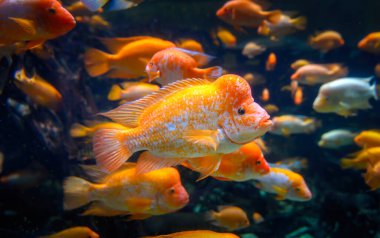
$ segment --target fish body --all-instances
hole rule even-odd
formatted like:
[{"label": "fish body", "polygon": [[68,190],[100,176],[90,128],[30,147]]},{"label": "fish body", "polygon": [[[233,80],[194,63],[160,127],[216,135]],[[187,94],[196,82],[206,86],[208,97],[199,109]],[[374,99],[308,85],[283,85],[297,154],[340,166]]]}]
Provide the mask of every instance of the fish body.
[{"label": "fish body", "polygon": [[277,63],[277,58],[276,54],[272,52],[273,53],[270,53],[266,62],[266,70],[269,71],[273,71]]},{"label": "fish body", "polygon": [[0,2],[0,31],[7,34],[0,34],[0,45],[7,45],[19,42],[26,42],[31,47],[38,45],[47,40],[63,35],[74,28],[75,24],[74,17],[56,0],[4,0]]},{"label": "fish body", "polygon": [[123,215],[132,215],[132,219],[145,218],[154,215],[159,215],[173,212],[185,206],[189,200],[188,194],[182,185],[179,173],[176,168],[164,168],[147,173],[136,175],[136,163],[127,163],[118,170],[110,174],[106,174],[99,176],[99,171],[88,169],[90,175],[94,174],[99,177],[97,183],[92,183],[77,177],[68,177],[64,183],[64,209],[69,210],[77,208],[92,202],[89,208],[82,215],[108,216]]},{"label": "fish body", "polygon": [[287,199],[294,201],[307,201],[312,198],[312,194],[309,189],[303,177],[299,174],[287,169],[281,168],[271,168],[270,173],[261,177],[256,180],[259,181],[254,184],[259,189],[266,192],[271,193],[277,194],[276,199],[281,200]]},{"label": "fish body", "polygon": [[[100,130],[95,133],[93,140],[93,148],[98,165],[109,171],[115,170],[120,166],[135,152],[142,150],[148,150],[155,158],[145,158],[140,162],[142,172],[150,167],[162,167],[182,163],[184,158],[192,158],[233,152],[241,146],[264,134],[272,124],[266,111],[253,101],[249,84],[242,78],[236,75],[224,75],[212,83],[206,80],[198,79],[190,79],[179,81],[162,88],[157,92],[131,103],[127,103],[113,110],[101,114],[127,127],[129,130]],[[213,170],[217,169],[218,159]]]},{"label": "fish body", "polygon": [[341,159],[340,164],[343,169],[351,168],[354,169],[366,169],[369,162],[373,163],[372,164],[376,161],[380,160],[380,147],[373,147],[366,149],[362,149],[362,150],[356,153],[349,155],[349,157]]},{"label": "fish body", "polygon": [[257,56],[265,52],[266,48],[263,46],[257,44],[253,42],[248,42],[244,47],[242,51],[242,55],[243,55],[249,58],[250,59],[252,59]]},{"label": "fish body", "polygon": [[364,51],[375,54],[380,54],[380,32],[372,32],[362,39],[358,44],[358,48]]},{"label": "fish body", "polygon": [[232,233],[222,233],[206,230],[196,230],[192,231],[186,231],[178,232],[170,234],[165,235],[153,236],[147,236],[141,238],[238,238],[238,236]]},{"label": "fish body", "polygon": [[216,36],[226,47],[232,47],[236,46],[237,40],[237,39],[230,31],[225,28],[218,27],[220,28],[217,29]]},{"label": "fish body", "polygon": [[138,82],[125,82],[121,86],[117,85],[113,85],[108,95],[108,100],[113,101],[119,100],[123,100],[126,102],[133,101],[141,98],[154,92],[158,91],[160,87],[158,85],[146,83]]},{"label": "fish body", "polygon": [[252,215],[252,218],[255,224],[258,224],[264,221],[264,220],[263,216],[259,213],[258,212],[254,212]]},{"label": "fish body", "polygon": [[322,53],[326,53],[330,51],[339,47],[343,46],[345,42],[340,33],[339,33],[335,31],[325,31],[309,38],[309,45],[314,49],[320,50]]},{"label": "fish body", "polygon": [[216,14],[218,18],[219,18],[225,22],[232,25],[236,28],[241,29],[244,27],[254,28],[259,27],[262,22],[266,20],[272,23],[276,23],[280,21],[281,15],[281,11],[277,10],[273,11],[264,11],[261,6],[256,3],[252,1],[240,0],[230,0],[224,4],[221,8],[217,10]]},{"label": "fish body", "polygon": [[98,11],[102,9],[106,11],[116,11],[123,10],[138,6],[138,4],[139,4],[145,0],[81,0],[82,2],[89,10],[94,11]]},{"label": "fish body", "polygon": [[338,149],[345,146],[351,145],[355,142],[353,140],[356,134],[351,132],[351,131],[343,129],[336,129],[325,133],[322,135],[320,140],[318,143],[319,146],[323,148],[336,149]]},{"label": "fish body", "polygon": [[301,87],[297,87],[297,89],[295,91],[293,101],[294,99],[294,104],[297,105],[301,105],[303,101],[303,89]]},{"label": "fish body", "polygon": [[335,113],[342,116],[353,116],[357,114],[357,110],[363,110],[367,109],[372,108],[368,101],[371,97],[377,99],[376,87],[374,83],[372,86],[369,82],[372,78],[341,78],[328,83],[323,84],[320,88],[318,95],[314,101],[313,106],[314,110],[320,113]]},{"label": "fish body", "polygon": [[51,235],[40,237],[41,238],[99,238],[99,235],[95,232],[90,229],[91,228],[78,226],[79,227],[75,227],[69,228]]},{"label": "fish body", "polygon": [[203,47],[201,43],[193,39],[180,39],[177,45],[180,48],[185,49],[191,51],[195,51],[200,53],[204,53],[204,51]]},{"label": "fish body", "polygon": [[274,117],[273,120],[273,125],[270,131],[270,133],[279,135],[288,136],[292,134],[306,134],[314,132],[318,126],[318,122],[313,118],[304,116],[286,115],[281,115],[283,116]]},{"label": "fish body", "polygon": [[198,68],[199,63],[189,54],[193,54],[200,55],[195,52],[184,50],[177,48],[170,48],[158,52],[153,56],[147,65],[145,70],[149,77],[150,82],[154,80],[162,85],[166,85],[175,81],[187,78],[205,78],[214,79],[220,77],[222,74],[222,68],[217,66],[209,68],[203,69]]},{"label": "fish body", "polygon": [[314,85],[326,83],[345,76],[348,74],[347,68],[339,64],[308,64],[297,69],[295,73],[291,76],[291,80],[295,80],[302,84],[310,85]]},{"label": "fish body", "polygon": [[302,67],[303,66],[313,63],[305,59],[299,59],[295,61],[291,64],[291,68],[294,70],[296,70]]},{"label": "fish body", "polygon": [[290,170],[296,172],[304,170],[308,167],[308,162],[307,158],[302,158],[294,157],[296,158],[291,158],[283,159],[275,163],[276,164],[269,163],[270,167],[282,168]]},{"label": "fish body", "polygon": [[364,176],[366,184],[370,187],[372,191],[380,188],[380,161],[378,158],[376,162],[368,163],[367,170]]},{"label": "fish body", "polygon": [[262,92],[261,100],[265,102],[269,101],[270,97],[270,93],[268,88],[264,88]]},{"label": "fish body", "polygon": [[296,18],[291,18],[290,16],[282,14],[280,19],[278,23],[274,24],[269,22],[269,21],[264,20],[258,29],[258,34],[262,35],[269,36],[276,38],[276,39],[296,32],[297,31],[301,30],[305,30],[307,22],[306,17],[301,16]]},{"label": "fish body", "polygon": [[92,48],[88,49],[85,53],[84,60],[86,69],[89,75],[93,77],[99,76],[105,74],[110,78],[135,78],[145,76],[145,67],[154,54],[161,50],[168,48],[175,47],[175,43],[158,38],[146,36],[135,36],[137,37],[121,38],[112,38],[114,39],[102,38],[101,40],[112,53],[108,53]]},{"label": "fish body", "polygon": [[366,130],[359,133],[354,139],[355,143],[359,146],[364,148],[379,147],[380,147],[380,131],[374,130]]},{"label": "fish body", "polygon": [[249,220],[245,211],[240,208],[241,207],[233,206],[219,206],[217,212],[213,211],[209,212],[208,215],[208,220],[212,221],[214,225],[218,226],[223,227],[231,231],[241,229],[249,226],[250,224]]}]

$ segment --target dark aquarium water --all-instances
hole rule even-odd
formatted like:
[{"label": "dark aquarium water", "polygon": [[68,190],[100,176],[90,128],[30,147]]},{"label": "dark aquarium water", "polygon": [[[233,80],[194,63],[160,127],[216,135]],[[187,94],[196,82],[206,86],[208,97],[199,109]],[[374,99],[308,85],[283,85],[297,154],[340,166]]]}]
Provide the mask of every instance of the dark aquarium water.
[{"label": "dark aquarium water", "polygon": [[85,1],[63,0],[0,0],[0,237],[151,237],[283,237],[287,238],[364,237],[380,237],[380,87],[380,1],[302,0],[131,0]]}]

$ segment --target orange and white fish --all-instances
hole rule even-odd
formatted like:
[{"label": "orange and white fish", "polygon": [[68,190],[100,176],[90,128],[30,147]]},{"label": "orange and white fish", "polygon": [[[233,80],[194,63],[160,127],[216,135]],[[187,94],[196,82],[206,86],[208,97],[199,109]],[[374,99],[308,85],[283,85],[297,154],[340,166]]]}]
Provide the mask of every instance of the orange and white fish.
[{"label": "orange and white fish", "polygon": [[17,87],[27,95],[32,101],[38,105],[49,108],[56,111],[59,107],[62,100],[62,96],[56,88],[36,74],[32,77],[27,76],[24,68],[23,68],[15,72],[15,80],[14,82]]},{"label": "orange and white fish", "polygon": [[[254,102],[249,84],[239,76],[230,74],[223,76],[212,82],[202,79],[189,79],[175,82],[139,100],[122,105],[115,109],[101,114],[129,128],[125,130],[107,129],[97,131],[93,138],[93,149],[98,165],[105,170],[112,171],[119,167],[135,152],[148,149],[150,155],[138,160],[138,172],[144,172],[157,168],[179,164],[190,158],[194,158],[218,154],[226,154],[234,151],[243,145],[261,136],[267,132],[272,124],[266,111]],[[209,172],[217,170],[221,159],[217,157],[214,161],[210,161]]]},{"label": "orange and white fish", "polygon": [[126,82],[121,85],[123,86],[117,85],[113,85],[108,95],[108,100],[113,101],[124,100],[127,102],[136,100],[159,90],[161,88],[157,85],[148,83],[138,82]]},{"label": "orange and white fish", "polygon": [[165,168],[138,175],[136,174],[136,163],[125,163],[120,169],[110,174],[103,174],[95,169],[87,167],[90,176],[95,176],[97,183],[92,183],[78,177],[68,177],[64,182],[64,209],[69,210],[74,209],[85,205],[91,202],[90,207],[86,209],[83,215],[109,216],[124,215],[132,215],[131,219],[144,219],[153,215],[158,215],[170,213],[180,209],[186,205],[189,201],[189,196],[186,190],[182,185],[179,172],[174,168]]},{"label": "orange and white fish", "polygon": [[294,94],[293,101],[294,99],[294,104],[297,105],[301,105],[303,101],[303,89],[300,87],[298,87],[295,92]]},{"label": "orange and white fish", "polygon": [[270,53],[267,59],[266,64],[266,70],[269,71],[273,71],[277,63],[277,58],[276,54],[272,52],[273,53]]},{"label": "orange and white fish", "polygon": [[259,213],[258,212],[254,212],[252,215],[252,219],[253,219],[255,224],[258,224],[264,221],[264,220],[263,216]]},{"label": "orange and white fish", "polygon": [[236,230],[248,227],[250,224],[248,217],[244,210],[239,207],[235,206],[219,206],[217,212],[213,211],[210,211],[207,215],[207,219],[213,223],[211,224],[221,227],[225,228],[230,231]]},{"label": "orange and white fish", "polygon": [[214,38],[218,38],[214,39],[217,44],[215,45],[219,45],[218,40],[216,39],[218,39],[227,47],[232,47],[236,46],[237,40],[236,36],[233,35],[230,31],[225,28],[219,26],[214,37]]},{"label": "orange and white fish", "polygon": [[[259,177],[265,174],[269,173],[270,168],[259,146],[254,141],[244,145],[237,150],[231,153],[222,155],[220,164],[218,170],[209,175],[219,180],[228,181],[245,181]],[[183,164],[186,167],[199,172],[203,171],[197,171],[196,168],[204,168],[208,163],[209,157],[207,156],[193,159],[188,161]]]},{"label": "orange and white fish", "polygon": [[221,8],[216,11],[216,16],[222,20],[240,30],[244,27],[255,28],[260,26],[264,20],[266,20],[272,23],[279,23],[282,14],[280,10],[270,11],[264,11],[261,6],[256,3],[252,1],[242,0],[230,0],[224,4]]},{"label": "orange and white fish", "polygon": [[278,168],[272,167],[270,173],[259,178],[253,183],[257,188],[265,192],[277,194],[276,199],[278,200],[282,200],[286,199],[294,201],[307,201],[312,198],[312,194],[307,185],[303,177],[299,174],[287,169],[282,168]]},{"label": "orange and white fish", "polygon": [[95,232],[89,228],[84,226],[77,226],[79,227],[74,227],[63,230],[54,234],[40,237],[38,238],[99,238],[99,235]]},{"label": "orange and white fish", "polygon": [[358,169],[363,169],[367,168],[368,162],[372,159],[372,164],[374,164],[374,160],[373,159],[378,160],[380,160],[380,147],[373,147],[366,149],[362,149],[362,150],[356,153],[351,154],[346,158],[341,159],[340,164],[343,169],[349,169],[347,168]]},{"label": "orange and white fish", "polygon": [[375,54],[380,54],[380,32],[372,32],[362,39],[358,44],[358,48],[364,51]]},{"label": "orange and white fish", "polygon": [[221,233],[208,230],[195,230],[193,231],[185,231],[173,233],[172,234],[153,236],[145,236],[141,238],[239,238],[238,236],[232,233]]},{"label": "orange and white fish", "polygon": [[345,129],[334,129],[323,134],[320,139],[318,143],[318,145],[322,148],[336,149],[340,149],[342,147],[351,145],[354,143],[353,139],[357,134]]},{"label": "orange and white fish", "polygon": [[273,118],[273,125],[270,131],[270,133],[279,135],[288,136],[292,134],[307,134],[311,133],[315,131],[319,125],[319,120],[318,122],[315,118],[298,115],[281,115],[283,116],[278,116]]},{"label": "orange and white fish", "polygon": [[86,51],[84,57],[84,61],[86,70],[90,76],[94,77],[106,74],[107,77],[112,78],[120,78],[124,79],[141,77],[145,76],[145,67],[153,55],[159,51],[168,48],[175,47],[175,43],[158,38],[146,36],[134,36],[136,37],[122,38],[100,38],[101,42],[106,45],[111,54],[95,49],[91,48]]},{"label": "orange and white fish", "polygon": [[323,53],[327,53],[327,52],[339,47],[343,46],[345,43],[340,33],[333,31],[329,30],[331,31],[325,31],[318,34],[309,38],[309,45],[313,48],[319,50]]},{"label": "orange and white fish", "polygon": [[372,191],[380,188],[380,161],[378,158],[376,162],[374,162],[368,163],[367,170],[364,176],[366,184],[370,187]]},{"label": "orange and white fish", "polygon": [[117,123],[111,122],[92,122],[88,124],[90,125],[88,126],[82,125],[78,123],[76,123],[71,126],[70,133],[71,137],[77,138],[84,137],[92,136],[97,130],[104,129],[125,129],[127,128]]},{"label": "orange and white fish", "polygon": [[59,1],[55,0],[2,0],[0,3],[0,32],[3,32],[0,36],[0,45],[7,45],[19,42],[24,42],[31,48],[40,44],[47,40],[52,39],[65,34],[69,31],[73,29],[76,23],[73,16],[63,7]]},{"label": "orange and white fish", "polygon": [[274,163],[275,164],[269,164],[271,167],[282,168],[290,170],[294,172],[298,172],[307,169],[308,165],[308,161],[307,158],[297,157],[291,157],[293,158],[289,158],[283,159]]},{"label": "orange and white fish", "polygon": [[294,33],[297,31],[306,29],[307,20],[306,17],[300,16],[301,17],[291,18],[290,16],[282,14],[280,20],[275,24],[271,23],[268,21],[264,20],[258,29],[258,34],[262,35],[269,36],[273,39],[277,39],[284,36]]},{"label": "orange and white fish", "polygon": [[259,45],[254,42],[248,42],[244,47],[242,50],[242,54],[250,59],[252,59],[257,56],[263,53],[266,49],[266,47]]},{"label": "orange and white fish", "polygon": [[204,69],[198,68],[199,63],[191,56],[194,55],[201,56],[203,57],[198,59],[204,64],[209,61],[210,57],[204,54],[197,52],[190,51],[178,48],[170,48],[158,52],[153,56],[146,66],[145,70],[149,77],[149,82],[155,81],[159,83],[163,86],[181,79],[190,78],[196,78],[215,79],[221,76],[223,71],[221,67],[217,66]]},{"label": "orange and white fish", "polygon": [[345,76],[348,74],[348,68],[340,64],[308,64],[298,68],[294,74],[292,74],[291,79],[297,81],[302,84],[311,85],[321,84],[326,83]]},{"label": "orange and white fish", "polygon": [[270,93],[268,88],[264,88],[262,92],[261,99],[261,100],[265,102],[269,101],[270,97]]},{"label": "orange and white fish", "polygon": [[354,138],[354,142],[359,146],[366,149],[367,148],[376,147],[380,147],[380,131],[378,130],[367,130],[363,131],[358,135]]}]

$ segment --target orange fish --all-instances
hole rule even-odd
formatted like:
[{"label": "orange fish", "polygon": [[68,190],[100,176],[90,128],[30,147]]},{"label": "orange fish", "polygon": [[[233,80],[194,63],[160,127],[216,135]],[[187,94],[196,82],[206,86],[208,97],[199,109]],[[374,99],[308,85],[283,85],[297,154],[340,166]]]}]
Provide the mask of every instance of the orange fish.
[{"label": "orange fish", "polygon": [[125,100],[126,102],[131,101],[133,101],[141,98],[149,94],[159,90],[160,87],[158,85],[146,83],[138,82],[125,82],[121,86],[117,85],[113,85],[108,95],[108,100],[113,101],[121,100]]},{"label": "orange fish", "polygon": [[219,206],[218,208],[218,212],[212,211],[210,211],[207,215],[208,220],[212,221],[212,224],[218,226],[223,227],[229,230],[230,231],[244,228],[249,226],[250,224],[249,220],[246,213],[240,207],[234,206]]},{"label": "orange fish", "polygon": [[91,122],[88,127],[80,124],[76,123],[72,125],[70,131],[70,135],[75,138],[77,138],[91,136],[98,130],[103,129],[125,129],[127,128],[117,123],[111,122]]},{"label": "orange fish", "polygon": [[178,41],[177,46],[180,48],[185,49],[190,51],[194,51],[202,53],[204,53],[204,50],[202,44],[195,40],[191,39],[182,39]]},{"label": "orange fish", "polygon": [[344,41],[342,37],[339,32],[333,31],[325,31],[320,33],[315,36],[311,36],[309,39],[309,45],[313,48],[319,50],[323,53],[325,53],[332,50],[333,49],[343,46],[345,42]]},{"label": "orange fish", "polygon": [[[259,146],[255,142],[251,142],[244,145],[234,152],[227,154],[221,155],[221,162],[217,171],[216,171],[209,175],[212,176],[220,180],[245,181],[262,176],[263,175],[269,173],[270,168]],[[207,164],[209,157],[205,156],[207,157],[203,157],[190,160],[183,165],[191,169],[196,168],[205,168],[204,164]]]},{"label": "orange fish", "polygon": [[231,0],[224,4],[224,6],[217,10],[216,15],[218,17],[222,20],[229,24],[233,25],[237,29],[242,30],[242,27],[256,28],[260,26],[264,20],[266,20],[271,23],[278,23],[280,20],[282,15],[281,11],[277,10],[273,11],[264,11],[261,6],[252,1],[242,0]]},{"label": "orange fish", "polygon": [[254,212],[252,215],[252,219],[253,219],[255,224],[258,224],[264,221],[264,220],[263,216],[259,213],[258,212]]},{"label": "orange fish", "polygon": [[294,70],[297,70],[298,68],[302,68],[300,67],[313,63],[305,59],[300,59],[295,61],[291,64],[291,68]]},{"label": "orange fish", "polygon": [[[135,152],[148,149],[150,155],[140,158],[138,162],[138,172],[144,172],[157,168],[179,164],[190,158],[229,153],[234,151],[243,145],[266,133],[272,124],[266,111],[253,101],[249,84],[239,76],[230,74],[223,76],[212,82],[202,79],[190,79],[178,81],[167,86],[154,93],[134,102],[124,104],[113,110],[101,114],[127,127],[127,130],[106,129],[97,131],[93,138],[93,149],[98,165],[105,170],[112,171],[119,167]],[[208,167],[210,173],[216,170],[220,162],[220,158],[216,158]]]},{"label": "orange fish", "polygon": [[62,100],[62,96],[61,95],[56,88],[36,74],[31,78],[26,75],[25,68],[15,72],[15,83],[17,87],[27,95],[32,101],[38,105],[49,108],[56,111],[59,107]]},{"label": "orange fish", "polygon": [[367,170],[364,176],[366,184],[372,189],[370,190],[375,190],[380,188],[380,161],[378,158],[376,162],[368,163]]},{"label": "orange fish", "polygon": [[178,232],[170,234],[165,235],[153,236],[147,236],[141,238],[240,238],[236,235],[231,233],[220,233],[212,231],[206,230],[195,230],[193,231],[186,231]]},{"label": "orange fish", "polygon": [[375,69],[374,67],[375,76],[379,78],[380,78],[380,63],[376,64]]},{"label": "orange fish", "polygon": [[298,87],[295,92],[294,97],[294,104],[297,105],[301,105],[303,101],[303,91],[301,87]]},{"label": "orange fish", "polygon": [[[218,27],[216,34],[215,36],[214,34],[214,39],[216,36],[215,42],[218,43],[217,39],[219,39],[224,45],[228,47],[232,47],[236,46],[237,40],[237,38],[229,31],[226,28]],[[218,45],[220,44],[215,44]]]},{"label": "orange fish", "polygon": [[23,0],[19,1],[9,0],[2,0],[0,3],[0,32],[3,32],[0,36],[0,45],[7,45],[19,42],[26,42],[29,48],[38,45],[47,40],[52,39],[65,34],[69,31],[73,29],[76,24],[74,18],[66,9],[62,7],[59,1],[55,0]]},{"label": "orange fish", "polygon": [[367,148],[376,147],[380,147],[380,131],[376,130],[367,130],[363,131],[358,135],[354,138],[354,141],[357,145],[366,149]]},{"label": "orange fish", "polygon": [[356,169],[363,169],[367,168],[368,163],[371,159],[375,159],[380,160],[380,147],[372,147],[370,148],[361,150],[361,151],[349,155],[349,158],[345,158],[341,159],[340,163],[342,168],[345,169],[349,168]]},{"label": "orange fish", "polygon": [[39,237],[40,238],[99,238],[99,235],[95,232],[90,229],[91,228],[78,226],[79,227],[74,227],[66,229],[57,233],[51,235]]},{"label": "orange fish", "polygon": [[110,216],[123,215],[132,215],[131,219],[144,219],[153,215],[159,215],[173,212],[185,206],[189,200],[188,194],[182,185],[179,172],[174,168],[164,168],[147,173],[136,175],[136,163],[125,163],[120,169],[110,174],[103,174],[95,168],[91,167],[86,167],[90,176],[95,177],[97,183],[92,183],[78,177],[68,177],[64,183],[64,209],[69,210],[74,209],[85,205],[91,202],[91,204],[82,215]]},{"label": "orange fish", "polygon": [[145,67],[153,55],[159,51],[168,48],[175,47],[175,44],[169,41],[147,36],[134,36],[136,37],[122,38],[114,38],[110,39],[106,38],[101,38],[102,43],[111,51],[111,54],[95,49],[91,48],[86,51],[84,57],[84,61],[86,69],[89,75],[93,77],[99,76],[107,73],[106,77],[113,78],[135,78],[145,76]]},{"label": "orange fish", "polygon": [[273,71],[277,63],[277,59],[276,54],[272,52],[268,57],[268,58],[266,62],[266,70],[269,71]]},{"label": "orange fish", "polygon": [[264,88],[262,92],[262,94],[261,99],[265,102],[269,101],[270,97],[270,93],[268,88]]},{"label": "orange fish", "polygon": [[374,32],[369,34],[361,40],[358,44],[358,48],[364,51],[375,54],[380,54],[380,32]]},{"label": "orange fish", "polygon": [[[149,82],[152,82],[154,80],[164,86],[175,81],[187,78],[199,78],[214,79],[220,77],[222,74],[222,68],[218,66],[213,67],[204,69],[196,68],[200,64],[190,55],[195,55],[200,56],[201,53],[197,52],[188,51],[183,49],[177,48],[170,48],[158,52],[153,56],[147,65],[145,70],[149,77]],[[202,63],[210,61],[208,55],[203,55],[200,59]]]}]

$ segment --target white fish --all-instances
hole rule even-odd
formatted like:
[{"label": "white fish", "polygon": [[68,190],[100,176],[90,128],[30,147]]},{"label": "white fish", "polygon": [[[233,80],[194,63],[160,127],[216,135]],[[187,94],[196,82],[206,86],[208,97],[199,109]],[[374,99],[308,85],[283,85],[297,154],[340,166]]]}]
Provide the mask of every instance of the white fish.
[{"label": "white fish", "polygon": [[281,115],[283,116],[274,117],[272,121],[273,125],[269,133],[286,136],[288,136],[292,134],[306,134],[314,132],[319,125],[319,123],[316,119],[309,117],[298,115]]},{"label": "white fish", "polygon": [[353,140],[356,135],[356,133],[354,133],[348,130],[342,129],[336,129],[327,132],[322,135],[320,140],[318,143],[319,146],[323,148],[336,149],[338,149],[345,146],[351,145],[355,142]]},{"label": "white fish", "polygon": [[259,55],[265,51],[266,49],[266,48],[253,42],[248,42],[244,47],[242,51],[242,54],[250,59],[254,58],[255,56]]},{"label": "white fish", "polygon": [[318,95],[313,104],[314,110],[320,113],[335,113],[342,116],[352,116],[356,115],[358,109],[363,109],[361,110],[373,108],[368,101],[371,98],[375,98],[377,101],[378,97],[376,91],[376,84],[370,85],[370,80],[373,78],[342,78],[331,82],[324,84],[320,87]]}]

